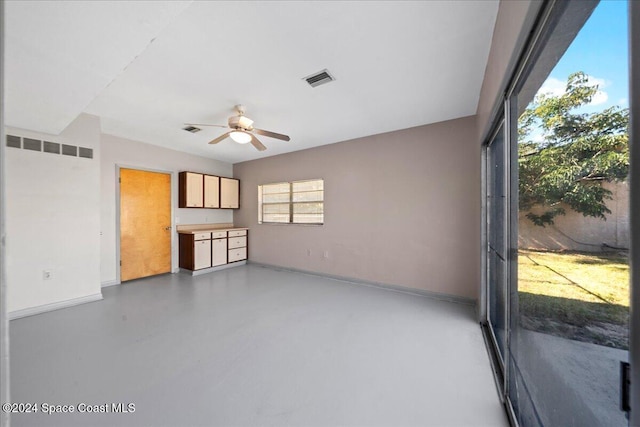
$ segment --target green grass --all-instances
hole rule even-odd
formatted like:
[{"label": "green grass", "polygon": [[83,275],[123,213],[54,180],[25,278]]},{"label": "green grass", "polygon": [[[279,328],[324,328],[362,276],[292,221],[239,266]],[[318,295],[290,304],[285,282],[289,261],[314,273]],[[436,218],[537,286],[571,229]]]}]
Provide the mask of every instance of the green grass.
[{"label": "green grass", "polygon": [[624,349],[628,348],[629,293],[629,270],[627,257],[619,254],[600,254],[569,252],[544,252],[525,250],[520,250],[518,272],[519,307],[521,318],[521,323],[525,328],[573,339]]}]

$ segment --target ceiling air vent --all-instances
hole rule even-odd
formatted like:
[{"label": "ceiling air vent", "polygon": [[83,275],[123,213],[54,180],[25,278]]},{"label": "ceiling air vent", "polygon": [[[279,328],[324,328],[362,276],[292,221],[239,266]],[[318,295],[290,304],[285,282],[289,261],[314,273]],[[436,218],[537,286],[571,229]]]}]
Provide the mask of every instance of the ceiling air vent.
[{"label": "ceiling air vent", "polygon": [[304,78],[307,83],[313,87],[328,83],[336,79],[328,72],[329,71],[325,69],[321,71],[313,74]]},{"label": "ceiling air vent", "polygon": [[197,127],[193,126],[187,126],[182,129],[184,130],[191,133],[196,133],[200,131],[201,131],[201,129]]}]

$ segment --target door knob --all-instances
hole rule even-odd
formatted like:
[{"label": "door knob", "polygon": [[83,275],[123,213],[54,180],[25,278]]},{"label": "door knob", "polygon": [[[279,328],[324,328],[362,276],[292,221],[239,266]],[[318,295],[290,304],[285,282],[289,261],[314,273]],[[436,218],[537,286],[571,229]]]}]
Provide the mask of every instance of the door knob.
[{"label": "door knob", "polygon": [[167,231],[171,230],[172,227],[170,226],[166,226],[168,227],[165,227],[166,232]]}]

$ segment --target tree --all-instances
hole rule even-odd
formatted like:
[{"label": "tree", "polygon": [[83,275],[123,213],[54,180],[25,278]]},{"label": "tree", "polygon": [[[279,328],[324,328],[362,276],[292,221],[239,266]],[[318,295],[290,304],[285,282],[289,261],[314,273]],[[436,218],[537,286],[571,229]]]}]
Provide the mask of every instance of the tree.
[{"label": "tree", "polygon": [[[580,113],[576,111],[590,103],[599,86],[589,82],[588,76],[581,72],[576,72],[568,77],[565,94],[557,96],[548,93],[538,94],[520,117],[518,130],[519,188],[520,210],[529,211],[527,217],[536,225],[552,224],[556,216],[565,214],[565,206],[584,215],[606,219],[605,214],[611,212],[606,205],[606,200],[612,199],[611,192],[603,187],[601,183],[624,180],[629,174],[628,130],[629,109],[616,106],[594,113]],[[534,214],[530,210],[537,206],[543,213]]]}]

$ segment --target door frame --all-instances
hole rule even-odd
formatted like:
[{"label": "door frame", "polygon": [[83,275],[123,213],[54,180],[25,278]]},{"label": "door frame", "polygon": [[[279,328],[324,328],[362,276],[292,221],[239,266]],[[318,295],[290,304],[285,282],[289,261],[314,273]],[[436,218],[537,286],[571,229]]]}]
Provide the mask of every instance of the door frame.
[{"label": "door frame", "polygon": [[170,201],[171,231],[170,249],[171,257],[171,268],[170,273],[175,273],[177,269],[177,263],[175,258],[174,250],[176,246],[176,242],[175,229],[176,231],[174,200],[175,193],[174,189],[175,181],[175,171],[150,168],[116,163],[115,168],[115,184],[116,188],[115,195],[116,199],[115,208],[116,209],[115,216],[116,225],[115,229],[116,237],[116,271],[117,285],[121,285],[121,267],[120,263],[121,249],[121,219],[120,210],[121,206],[120,199],[121,194],[120,183],[120,169],[129,169],[141,171],[166,174],[170,176]]},{"label": "door frame", "polygon": [[630,288],[630,334],[629,361],[631,365],[631,408],[629,425],[640,425],[640,102],[637,102],[640,98],[640,61],[640,1],[629,1],[628,5],[629,45],[629,61],[630,69],[629,78],[630,122],[629,131],[631,172],[630,177],[631,190],[630,195],[630,222],[631,232],[630,269],[631,275]]}]

